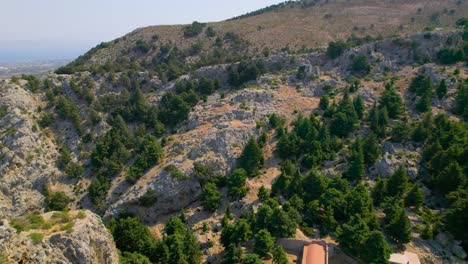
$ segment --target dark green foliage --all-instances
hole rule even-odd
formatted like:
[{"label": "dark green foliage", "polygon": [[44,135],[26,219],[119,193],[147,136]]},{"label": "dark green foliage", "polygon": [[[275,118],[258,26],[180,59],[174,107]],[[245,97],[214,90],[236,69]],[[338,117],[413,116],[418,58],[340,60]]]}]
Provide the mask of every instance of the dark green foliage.
[{"label": "dark green foliage", "polygon": [[27,81],[27,87],[32,93],[38,92],[40,85],[40,80],[36,77],[33,75],[22,75],[21,78]]},{"label": "dark green foliage", "polygon": [[272,250],[274,246],[274,240],[270,233],[267,229],[262,229],[255,234],[254,241],[254,253],[258,254],[261,257],[267,257],[268,255]]},{"label": "dark green foliage", "polygon": [[464,190],[465,194],[461,197],[456,198],[452,204],[450,209],[446,211],[444,220],[445,226],[455,237],[457,239],[462,240],[464,245],[468,245],[468,232],[466,224],[468,220],[468,199],[466,193],[466,186],[462,191],[463,192]]},{"label": "dark green foliage", "polygon": [[440,82],[440,83],[436,90],[437,96],[438,96],[440,100],[441,99],[446,95],[447,91],[447,87],[445,79],[442,79]]},{"label": "dark green foliage", "polygon": [[320,109],[325,110],[327,110],[330,104],[329,101],[329,97],[326,95],[324,95],[320,97],[320,100],[319,105]]},{"label": "dark green foliage", "polygon": [[420,208],[424,203],[425,198],[423,192],[422,188],[421,188],[420,184],[417,183],[416,182],[410,190],[405,198],[405,205],[408,206],[415,206],[416,208]]},{"label": "dark green foliage", "polygon": [[60,169],[65,170],[70,162],[72,158],[70,151],[66,147],[62,147],[59,151],[60,156],[57,161],[57,165]]},{"label": "dark green foliage", "polygon": [[431,108],[431,99],[432,99],[430,95],[424,95],[417,101],[416,105],[416,109],[421,113],[428,112]]},{"label": "dark green foliage", "polygon": [[371,65],[369,64],[367,56],[366,56],[362,54],[352,58],[352,62],[351,69],[354,74],[362,75],[366,75],[370,73],[371,69]]},{"label": "dark green foliage", "polygon": [[228,179],[229,195],[232,199],[236,199],[237,200],[242,198],[246,195],[248,191],[248,187],[246,186],[247,174],[245,170],[241,168],[242,169],[237,169],[232,172]]},{"label": "dark green foliage", "polygon": [[343,54],[343,53],[347,48],[347,44],[343,41],[338,41],[334,42],[330,42],[328,45],[327,52],[326,52],[328,57],[332,59],[334,59],[338,57]]},{"label": "dark green foliage", "polygon": [[396,196],[403,197],[406,192],[408,191],[409,185],[409,178],[407,174],[406,170],[404,167],[400,166],[391,176],[388,181],[387,188],[387,194],[390,196]]},{"label": "dark green foliage", "polygon": [[378,139],[376,135],[375,134],[371,134],[364,140],[362,148],[363,150],[364,161],[367,166],[371,166],[372,165],[381,157],[382,153],[383,152]]},{"label": "dark green foliage", "polygon": [[238,87],[248,81],[256,80],[258,76],[266,72],[267,69],[264,60],[259,60],[257,61],[242,61],[238,64],[230,65],[228,72],[228,83],[233,86]]},{"label": "dark green foliage", "polygon": [[57,102],[56,106],[56,110],[60,118],[66,119],[72,122],[76,129],[80,130],[80,123],[81,121],[79,113],[79,109],[75,102],[63,96],[60,96]]},{"label": "dark green foliage", "polygon": [[366,241],[370,231],[365,221],[358,215],[353,215],[349,222],[344,224],[336,230],[336,234],[338,239],[337,240],[343,248],[344,248],[354,255],[358,255],[363,249],[364,244]]},{"label": "dark green foliage", "polygon": [[84,172],[84,168],[83,165],[78,163],[72,162],[71,164],[70,162],[65,171],[65,173],[71,178],[78,178],[82,176]]},{"label": "dark green foliage", "polygon": [[285,122],[285,118],[275,113],[274,113],[269,116],[269,125],[273,128],[280,128],[284,126]]},{"label": "dark green foliage", "polygon": [[103,199],[106,195],[110,187],[110,181],[104,176],[100,174],[99,174],[96,178],[92,180],[90,185],[88,189],[88,194],[91,200],[95,205],[100,206],[105,204],[102,203],[104,203]]},{"label": "dark green foliage", "polygon": [[199,244],[190,230],[185,228],[184,224],[177,218],[171,218],[166,225],[164,239],[159,241],[154,240],[148,228],[142,224],[138,218],[134,217],[126,217],[117,220],[112,218],[108,225],[109,229],[113,235],[116,245],[121,252],[123,252],[124,260],[131,259],[128,261],[145,261],[141,263],[146,263],[146,257],[152,263],[200,263],[201,259],[201,252]]},{"label": "dark green foliage", "polygon": [[228,245],[232,244],[236,244],[236,245],[240,243],[248,240],[252,237],[252,233],[251,228],[249,224],[246,219],[239,219],[235,224],[226,226],[223,230],[221,234],[221,242],[225,247]]},{"label": "dark green foliage", "polygon": [[283,238],[287,238],[292,237],[295,235],[296,231],[297,223],[284,211],[279,208],[276,208],[273,213],[271,221],[271,234],[276,237]]},{"label": "dark green foliage", "polygon": [[145,256],[141,254],[134,252],[132,253],[128,252],[124,252],[120,258],[120,264],[151,264],[151,261]]},{"label": "dark green foliage", "polygon": [[407,122],[399,122],[395,124],[392,129],[391,132],[392,141],[397,142],[399,142],[403,143],[408,142],[411,138],[412,129],[411,128]]},{"label": "dark green foliage", "polygon": [[[45,113],[43,114],[42,114],[38,122],[39,126],[43,128],[47,127],[51,125],[53,121],[53,116],[54,115]],[[0,116],[1,118],[1,113]]]},{"label": "dark green foliage", "polygon": [[359,96],[358,96],[353,100],[353,104],[357,115],[359,119],[362,119],[364,117],[365,107],[361,97]]},{"label": "dark green foliage", "polygon": [[373,199],[374,205],[378,206],[379,205],[383,202],[387,194],[387,186],[388,182],[386,179],[378,178],[376,184],[376,185],[373,189],[371,195]]},{"label": "dark green foliage", "polygon": [[437,57],[438,61],[442,64],[453,64],[457,62],[462,61],[464,60],[465,56],[463,49],[450,48],[446,48],[441,50],[437,53]]},{"label": "dark green foliage", "polygon": [[221,186],[225,185],[224,177],[222,175],[216,174],[215,174],[213,170],[210,166],[195,162],[194,165],[194,175],[201,184],[203,185],[208,182],[212,182],[218,184],[216,185]]},{"label": "dark green foliage", "polygon": [[166,93],[161,100],[160,107],[159,118],[161,122],[169,126],[173,127],[180,122],[187,119],[188,115],[190,111],[190,105],[179,96],[175,95],[171,93]]},{"label": "dark green foliage", "polygon": [[196,21],[195,20],[192,24],[185,27],[184,26],[183,32],[185,37],[194,37],[199,35],[203,30],[203,28],[207,25],[204,23],[200,23]]},{"label": "dark green foliage", "polygon": [[259,189],[258,192],[258,196],[260,200],[264,201],[270,197],[270,191],[267,189],[262,185]]},{"label": "dark green foliage", "polygon": [[229,244],[226,249],[223,258],[222,263],[225,264],[240,263],[242,258],[242,251],[241,247],[234,244]]},{"label": "dark green foliage", "polygon": [[350,151],[350,155],[348,163],[349,163],[349,166],[347,170],[344,175],[349,179],[355,181],[359,181],[363,176],[365,171],[364,156],[362,146],[362,144],[359,138],[357,138]]},{"label": "dark green foliage", "polygon": [[156,203],[157,199],[157,193],[153,190],[155,189],[150,189],[146,191],[144,195],[139,198],[138,203],[141,206],[146,207],[150,207]]},{"label": "dark green foliage", "polygon": [[396,92],[391,83],[390,83],[386,85],[386,88],[384,92],[381,96],[379,100],[379,108],[381,109],[386,108],[388,113],[388,116],[393,119],[398,118],[403,111],[404,110],[403,101],[400,95]]},{"label": "dark green foliage", "polygon": [[273,263],[276,264],[289,264],[289,261],[287,255],[284,250],[282,246],[279,245],[274,248],[272,253],[273,255]]},{"label": "dark green foliage", "polygon": [[50,190],[47,186],[44,186],[44,194],[46,206],[48,211],[61,211],[67,209],[68,206],[72,199],[66,195],[63,191],[54,192]]},{"label": "dark green foliage", "polygon": [[219,206],[222,200],[222,198],[221,194],[218,190],[216,184],[211,182],[208,182],[203,186],[201,199],[204,209],[210,211],[215,211]]},{"label": "dark green foliage", "polygon": [[[8,112],[8,107],[6,106],[0,106],[0,119],[6,116]],[[40,122],[41,127],[46,127],[44,126],[42,126]],[[47,125],[51,123],[48,123],[46,126],[47,126]]]},{"label": "dark green foliage", "polygon": [[426,224],[428,225],[425,225],[423,230],[421,232],[421,238],[426,239],[424,240],[431,239],[434,237],[433,229],[431,225],[430,224]]},{"label": "dark green foliage", "polygon": [[466,80],[461,84],[460,84],[457,90],[456,100],[455,113],[463,117],[465,121],[468,121],[468,80]]},{"label": "dark green foliage", "polygon": [[95,146],[92,151],[91,156],[91,164],[93,169],[109,177],[112,177],[119,172],[130,157],[130,153],[129,149],[132,145],[132,136],[122,117],[118,116],[114,121],[111,129],[103,136],[98,139]]},{"label": "dark green foliage", "polygon": [[358,117],[353,104],[346,91],[343,98],[339,104],[335,113],[334,112],[330,124],[330,133],[342,137],[348,136],[348,133],[353,132],[356,127],[358,121]]},{"label": "dark green foliage", "polygon": [[448,161],[449,163],[448,167],[444,168],[439,174],[440,175],[435,176],[435,183],[437,184],[438,188],[443,194],[447,194],[450,192],[455,190],[460,187],[466,186],[467,182],[467,177],[465,172],[464,174],[462,167],[455,161]]},{"label": "dark green foliage", "polygon": [[296,78],[300,80],[302,80],[306,79],[307,75],[306,70],[307,69],[305,65],[300,65],[302,66],[299,66],[296,74]]},{"label": "dark green foliage", "polygon": [[207,26],[206,32],[206,36],[209,38],[215,37],[216,36],[216,32],[214,31],[213,27],[209,26],[208,28]]},{"label": "dark green foliage", "polygon": [[244,255],[240,264],[263,264],[263,262],[258,255],[254,254],[247,254],[245,255]]},{"label": "dark green foliage", "polygon": [[256,176],[259,174],[259,170],[263,165],[264,160],[262,148],[258,145],[255,139],[251,137],[246,144],[242,153],[239,159],[239,166],[244,169],[249,177]]},{"label": "dark green foliage", "polygon": [[139,219],[135,217],[128,217],[117,220],[112,219],[109,224],[109,228],[114,238],[117,247],[123,252],[135,252],[141,254],[145,256],[150,256],[155,246],[155,242],[149,230],[146,226],[142,225]]},{"label": "dark green foliage", "polygon": [[270,224],[273,213],[273,209],[269,206],[265,204],[262,204],[258,209],[256,216],[255,226],[255,230],[269,229],[270,228]]},{"label": "dark green foliage", "polygon": [[200,94],[205,95],[210,95],[215,91],[216,87],[215,88],[215,83],[213,80],[206,78],[202,78],[199,82],[198,86],[198,90]]},{"label": "dark green foliage", "polygon": [[393,205],[391,214],[388,216],[386,212],[386,220],[388,224],[386,225],[385,229],[388,235],[395,241],[399,243],[403,244],[407,243],[411,241],[411,225],[409,220],[403,207],[399,207],[398,205]]},{"label": "dark green foliage", "polygon": [[372,231],[367,238],[362,249],[361,255],[364,261],[368,263],[379,264],[387,264],[389,259],[392,252],[391,248],[386,241],[384,235],[379,231]]},{"label": "dark green foliage", "polygon": [[157,163],[162,156],[163,152],[162,148],[158,140],[154,136],[150,135],[146,135],[143,139],[138,149],[138,154],[135,158],[134,163],[128,168],[127,175],[127,180],[132,183],[136,182],[140,178],[142,177],[144,172],[148,169],[157,164]]},{"label": "dark green foliage", "polygon": [[185,232],[185,226],[181,219],[177,217],[172,217],[166,224],[165,229],[165,233],[168,235],[180,234],[184,234]]}]

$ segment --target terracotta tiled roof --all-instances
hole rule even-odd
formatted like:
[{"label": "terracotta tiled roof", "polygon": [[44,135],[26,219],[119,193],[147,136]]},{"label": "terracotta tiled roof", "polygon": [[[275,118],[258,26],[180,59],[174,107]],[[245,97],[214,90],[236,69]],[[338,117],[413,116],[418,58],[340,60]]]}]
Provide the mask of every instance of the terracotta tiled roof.
[{"label": "terracotta tiled roof", "polygon": [[302,264],[326,264],[327,262],[327,258],[326,245],[322,243],[318,242],[312,242],[311,244],[305,245],[303,249],[303,253]]}]

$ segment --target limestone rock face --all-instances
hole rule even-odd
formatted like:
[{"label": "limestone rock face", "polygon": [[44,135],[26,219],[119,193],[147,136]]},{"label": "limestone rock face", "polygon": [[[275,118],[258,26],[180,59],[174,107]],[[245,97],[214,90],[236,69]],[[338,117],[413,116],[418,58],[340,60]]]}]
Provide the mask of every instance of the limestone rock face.
[{"label": "limestone rock face", "polygon": [[[47,230],[31,230],[27,232],[18,232],[4,219],[0,226],[0,253],[12,263],[73,263],[92,264],[96,263],[111,264],[118,263],[119,256],[112,237],[98,216],[89,211],[84,211],[85,217],[81,219],[77,218],[72,220],[74,224],[71,232],[67,231],[60,231],[54,232],[54,226],[50,234]],[[29,238],[28,233],[36,232],[44,234],[43,242],[35,243]],[[53,212],[42,215],[45,219],[49,219]],[[71,216],[78,212],[70,212]]]},{"label": "limestone rock face", "polygon": [[56,146],[51,139],[45,134],[38,131],[36,119],[38,115],[36,108],[42,106],[41,101],[37,99],[35,95],[23,88],[25,84],[20,85],[8,84],[4,81],[0,83],[0,107],[6,109],[6,114],[0,118],[0,154],[1,158],[0,169],[0,218],[13,216],[22,215],[33,210],[41,210],[42,206],[43,198],[39,191],[43,184],[48,180],[60,174],[55,165],[55,161],[58,155]]}]

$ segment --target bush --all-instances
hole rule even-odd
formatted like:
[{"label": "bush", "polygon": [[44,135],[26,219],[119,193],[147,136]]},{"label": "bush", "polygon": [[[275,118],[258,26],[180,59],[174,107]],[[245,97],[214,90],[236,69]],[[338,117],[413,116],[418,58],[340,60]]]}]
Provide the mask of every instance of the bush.
[{"label": "bush", "polygon": [[249,177],[255,176],[259,174],[259,170],[263,165],[264,159],[263,155],[263,151],[252,136],[248,141],[244,148],[243,152],[239,158],[239,163],[240,167],[244,169]]},{"label": "bush", "polygon": [[437,57],[438,61],[442,64],[453,64],[457,62],[465,60],[464,59],[465,55],[462,49],[453,49],[455,48],[447,49],[448,48],[440,50],[437,54]]},{"label": "bush", "polygon": [[266,72],[267,69],[264,61],[262,59],[257,61],[242,61],[238,64],[234,64],[229,67],[228,74],[228,83],[233,86],[238,87],[248,81],[256,80],[258,76]]},{"label": "bush", "polygon": [[247,174],[245,170],[241,168],[242,169],[237,169],[232,172],[228,179],[229,194],[231,198],[235,199],[237,200],[242,198],[247,194],[248,190],[249,190],[247,186],[246,187]]},{"label": "bush", "polygon": [[203,30],[203,28],[207,25],[204,23],[200,23],[196,21],[195,20],[192,24],[185,27],[184,26],[183,33],[186,38],[198,36]]},{"label": "bush", "polygon": [[154,189],[150,189],[146,191],[144,195],[139,198],[138,204],[141,206],[145,207],[149,207],[155,204],[157,200],[157,195]]},{"label": "bush", "polygon": [[48,211],[60,211],[65,210],[68,206],[72,199],[66,195],[63,191],[54,192],[50,191],[48,187],[46,186],[45,185],[44,190],[45,201],[47,208]]},{"label": "bush", "polygon": [[44,235],[40,233],[31,233],[30,232],[29,237],[32,241],[34,245],[40,244],[42,241],[44,237]]},{"label": "bush", "polygon": [[212,183],[213,182],[208,182],[203,186],[201,198],[204,209],[210,211],[215,211],[219,206],[222,200],[222,198],[221,194],[218,190],[216,184]]},{"label": "bush", "polygon": [[347,48],[347,44],[343,41],[337,41],[335,42],[330,42],[327,49],[327,56],[332,59],[334,59],[342,55],[343,53]]},{"label": "bush", "polygon": [[128,252],[124,252],[122,256],[120,258],[120,264],[151,264],[152,262],[145,256],[135,252],[132,253]]},{"label": "bush", "polygon": [[361,55],[355,56],[352,60],[352,64],[351,69],[353,72],[353,73],[361,75],[366,75],[370,73],[371,69],[371,65],[369,64],[367,56],[366,56],[362,54]]}]

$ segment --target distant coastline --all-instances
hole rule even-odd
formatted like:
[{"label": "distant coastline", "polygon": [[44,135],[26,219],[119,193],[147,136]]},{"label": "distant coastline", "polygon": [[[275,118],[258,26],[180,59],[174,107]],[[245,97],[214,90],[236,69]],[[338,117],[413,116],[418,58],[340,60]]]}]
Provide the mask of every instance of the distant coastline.
[{"label": "distant coastline", "polygon": [[27,74],[38,75],[42,75],[51,71],[70,62],[72,59],[59,59],[55,60],[38,60],[18,62],[3,62],[5,63],[0,62],[0,77],[4,78],[13,76],[18,75]]}]

